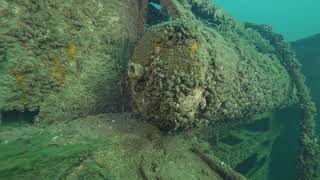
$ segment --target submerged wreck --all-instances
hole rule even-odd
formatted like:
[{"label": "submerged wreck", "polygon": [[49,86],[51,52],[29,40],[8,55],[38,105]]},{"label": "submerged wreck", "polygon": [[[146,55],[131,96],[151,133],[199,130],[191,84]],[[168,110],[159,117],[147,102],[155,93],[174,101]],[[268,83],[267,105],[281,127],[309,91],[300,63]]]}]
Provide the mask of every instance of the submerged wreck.
[{"label": "submerged wreck", "polygon": [[269,26],[239,22],[219,9],[211,0],[125,0],[67,1],[57,0],[43,1],[27,0],[22,2],[5,0],[0,3],[0,121],[4,124],[17,119],[25,119],[35,125],[11,128],[4,126],[0,131],[0,179],[28,178],[55,179],[227,179],[235,180],[250,179],[268,179],[270,168],[270,158],[273,144],[282,129],[277,124],[273,111],[298,104],[303,116],[300,123],[299,154],[297,158],[296,179],[309,180],[320,178],[320,149],[315,133],[315,106],[312,101],[297,59],[294,52],[279,34],[274,33]]}]

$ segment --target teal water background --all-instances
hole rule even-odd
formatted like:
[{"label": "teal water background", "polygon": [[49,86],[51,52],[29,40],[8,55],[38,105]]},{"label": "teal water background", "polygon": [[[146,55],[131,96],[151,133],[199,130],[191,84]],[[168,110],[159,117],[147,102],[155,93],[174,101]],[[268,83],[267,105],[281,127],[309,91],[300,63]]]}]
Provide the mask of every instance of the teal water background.
[{"label": "teal water background", "polygon": [[276,32],[282,33],[288,41],[292,41],[306,37],[320,32],[320,0],[305,0],[301,1],[295,0],[213,0],[219,7],[221,7],[230,14],[242,21],[254,22],[261,24],[268,24],[272,26]]}]

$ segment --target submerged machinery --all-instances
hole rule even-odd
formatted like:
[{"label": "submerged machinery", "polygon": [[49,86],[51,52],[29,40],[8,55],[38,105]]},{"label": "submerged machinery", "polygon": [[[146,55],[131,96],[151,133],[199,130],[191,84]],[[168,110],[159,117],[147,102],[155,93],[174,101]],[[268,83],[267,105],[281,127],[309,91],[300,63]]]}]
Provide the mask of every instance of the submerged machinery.
[{"label": "submerged machinery", "polygon": [[[212,170],[217,178],[229,177],[244,179],[243,175],[250,178],[267,177],[271,148],[280,130],[273,125],[274,119],[264,114],[276,109],[283,108],[298,102],[304,115],[301,125],[299,167],[299,179],[310,179],[319,177],[317,161],[319,148],[314,135],[314,119],[315,109],[306,88],[299,64],[290,48],[280,35],[276,34],[267,26],[239,22],[228,15],[214,5],[211,0],[113,0],[82,2],[56,0],[48,1],[38,1],[28,0],[23,2],[3,0],[0,5],[0,110],[4,121],[8,121],[16,111],[32,115],[31,119],[38,125],[47,127],[51,124],[72,122],[69,128],[60,128],[67,131],[82,125],[81,131],[90,127],[92,122],[108,121],[101,127],[96,127],[101,132],[108,128],[109,136],[100,136],[117,141],[111,145],[117,156],[112,156],[109,144],[103,144],[104,148],[84,149],[92,154],[86,162],[90,171],[100,171],[113,169],[115,173],[129,175],[123,177],[135,177],[138,173],[139,179],[158,178],[180,168],[181,159],[198,163],[196,175],[212,177],[208,170]],[[128,116],[122,118],[121,113],[131,109],[138,114],[139,119]],[[57,147],[70,148],[56,142],[47,146],[48,152]],[[119,160],[128,161],[128,155],[131,162],[126,163],[127,170],[120,169]],[[191,138],[189,132],[199,128],[204,128],[196,133],[197,138]],[[98,113],[120,112],[119,117],[108,114],[99,117]],[[60,135],[68,140],[68,134],[82,134],[77,130]],[[67,167],[77,174],[85,163],[77,167]],[[51,168],[44,163],[39,167],[44,173]],[[50,132],[45,142],[55,142],[56,137],[51,137]],[[112,118],[121,119],[120,124],[114,123]],[[104,159],[112,158],[113,167]],[[130,121],[130,127],[118,128]],[[151,128],[143,119],[157,126]],[[10,168],[0,170],[10,175]],[[198,148],[192,147],[195,142],[200,142]],[[72,136],[70,144],[78,142]],[[132,144],[139,145],[132,151]],[[190,172],[185,166],[182,172]],[[95,158],[100,163],[89,161]],[[80,159],[73,155],[75,162]],[[156,127],[166,131],[160,132]],[[125,151],[127,154],[116,154]],[[90,115],[98,115],[82,119]],[[30,158],[35,156],[29,153]],[[55,164],[60,165],[58,160]],[[183,131],[178,135],[174,134]]]}]

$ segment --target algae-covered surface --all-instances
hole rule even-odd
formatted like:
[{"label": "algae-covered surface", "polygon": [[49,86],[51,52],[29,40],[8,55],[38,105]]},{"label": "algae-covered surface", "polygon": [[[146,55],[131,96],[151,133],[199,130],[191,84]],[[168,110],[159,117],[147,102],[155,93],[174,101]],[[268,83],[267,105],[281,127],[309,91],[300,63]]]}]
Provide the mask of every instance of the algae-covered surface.
[{"label": "algae-covered surface", "polygon": [[134,118],[129,114],[101,114],[103,115],[89,117],[70,122],[66,124],[62,123],[56,125],[52,125],[44,129],[35,128],[30,126],[26,127],[21,126],[19,127],[5,126],[1,128],[0,137],[1,142],[0,149],[0,162],[1,166],[0,171],[0,179],[19,179],[23,178],[30,179],[143,179],[145,175],[151,179],[161,178],[166,179],[221,179],[218,175],[211,171],[208,165],[200,160],[198,156],[191,152],[192,144],[198,141],[193,136],[183,135],[176,136],[162,133],[155,127],[139,121]]},{"label": "algae-covered surface", "polygon": [[122,80],[128,56],[138,36],[139,22],[138,9],[133,6],[130,12],[127,1],[96,1],[92,2],[86,1],[29,1],[0,1],[0,34],[1,38],[0,43],[1,74],[0,83],[0,107],[1,111],[17,110],[21,111],[25,109],[33,111],[39,111],[39,123],[49,123],[82,117],[94,113],[109,111],[118,111],[127,107],[121,101],[127,97],[121,89],[123,85]]},{"label": "algae-covered surface", "polygon": [[[0,179],[19,179],[23,178],[30,179],[64,179],[62,178],[74,179],[74,177],[87,179],[89,177],[96,177],[96,179],[111,177],[109,173],[100,167],[92,160],[90,158],[92,151],[100,146],[110,144],[109,139],[100,139],[89,137],[81,137],[73,138],[74,134],[70,131],[68,132],[61,126],[55,128],[51,130],[39,129],[31,127],[20,127],[4,126],[1,130],[1,142],[0,149],[1,153],[0,157],[1,171]],[[77,168],[83,168],[85,171],[77,171]]]},{"label": "algae-covered surface", "polygon": [[[297,55],[301,61],[302,66],[304,72],[306,76],[306,81],[309,86],[311,89],[311,93],[318,108],[319,110],[320,104],[320,97],[318,92],[320,92],[320,82],[319,84],[320,74],[318,68],[319,66],[320,68],[320,53],[319,55],[320,47],[320,34],[316,34],[316,35],[299,40],[295,41],[291,43],[293,48],[294,48],[297,53]],[[317,127],[318,131],[319,136],[320,134],[320,129],[319,122],[320,124],[319,115],[318,117],[318,125]]]},{"label": "algae-covered surface", "polygon": [[[221,172],[211,168],[211,164],[202,159],[204,155],[217,160],[219,166],[232,168],[251,179],[267,179],[270,172],[269,163],[275,160],[271,156],[272,143],[279,135],[281,128],[275,123],[276,119],[268,113],[258,118],[252,124],[251,120],[245,124],[231,128],[221,126],[217,129],[206,128],[202,130],[187,131],[183,133],[162,132],[155,126],[140,120],[132,114],[124,113],[110,113],[73,120],[67,123],[58,123],[42,128],[35,127],[28,124],[4,123],[0,130],[0,165],[0,179],[19,179],[23,178],[32,179],[158,179],[225,179]],[[195,146],[204,153],[200,155],[196,154],[193,150]]]},{"label": "algae-covered surface", "polygon": [[[317,96],[319,73],[315,68],[319,60],[313,38],[295,42],[293,46],[298,56],[280,34],[274,33],[271,26],[240,22],[226,13],[209,0],[116,0],[72,1],[1,0],[0,5],[0,179],[89,179],[196,180],[200,179],[255,180],[285,179],[316,180],[320,178],[320,146],[315,132]],[[298,58],[302,60],[302,68]],[[306,83],[303,71],[307,78]]]}]

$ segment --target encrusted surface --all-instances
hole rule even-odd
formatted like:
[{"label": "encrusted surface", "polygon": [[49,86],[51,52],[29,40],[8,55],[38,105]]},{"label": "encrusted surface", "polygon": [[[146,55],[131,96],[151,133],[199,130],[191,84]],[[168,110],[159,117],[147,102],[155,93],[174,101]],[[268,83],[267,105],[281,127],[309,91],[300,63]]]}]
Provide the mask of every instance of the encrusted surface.
[{"label": "encrusted surface", "polygon": [[274,54],[260,52],[253,46],[247,44],[247,38],[242,39],[238,36],[238,41],[230,41],[231,36],[221,34],[213,28],[209,27],[197,20],[187,20],[179,19],[172,22],[164,23],[150,28],[146,33],[137,46],[132,59],[132,63],[144,66],[145,70],[143,76],[136,78],[131,78],[131,87],[135,110],[164,129],[174,129],[195,127],[211,122],[243,118],[284,106],[288,105],[290,100],[293,89],[288,73]]},{"label": "encrusted surface", "polygon": [[51,123],[55,121],[64,121],[100,112],[121,111],[129,108],[123,101],[127,100],[124,81],[126,67],[134,44],[144,31],[144,20],[145,16],[143,7],[144,1],[129,1],[124,0],[116,1],[111,0],[103,1],[64,1],[60,0],[48,1],[37,1],[31,0],[23,1],[0,1],[0,55],[0,111],[19,110],[39,110],[39,120],[42,124]]}]

